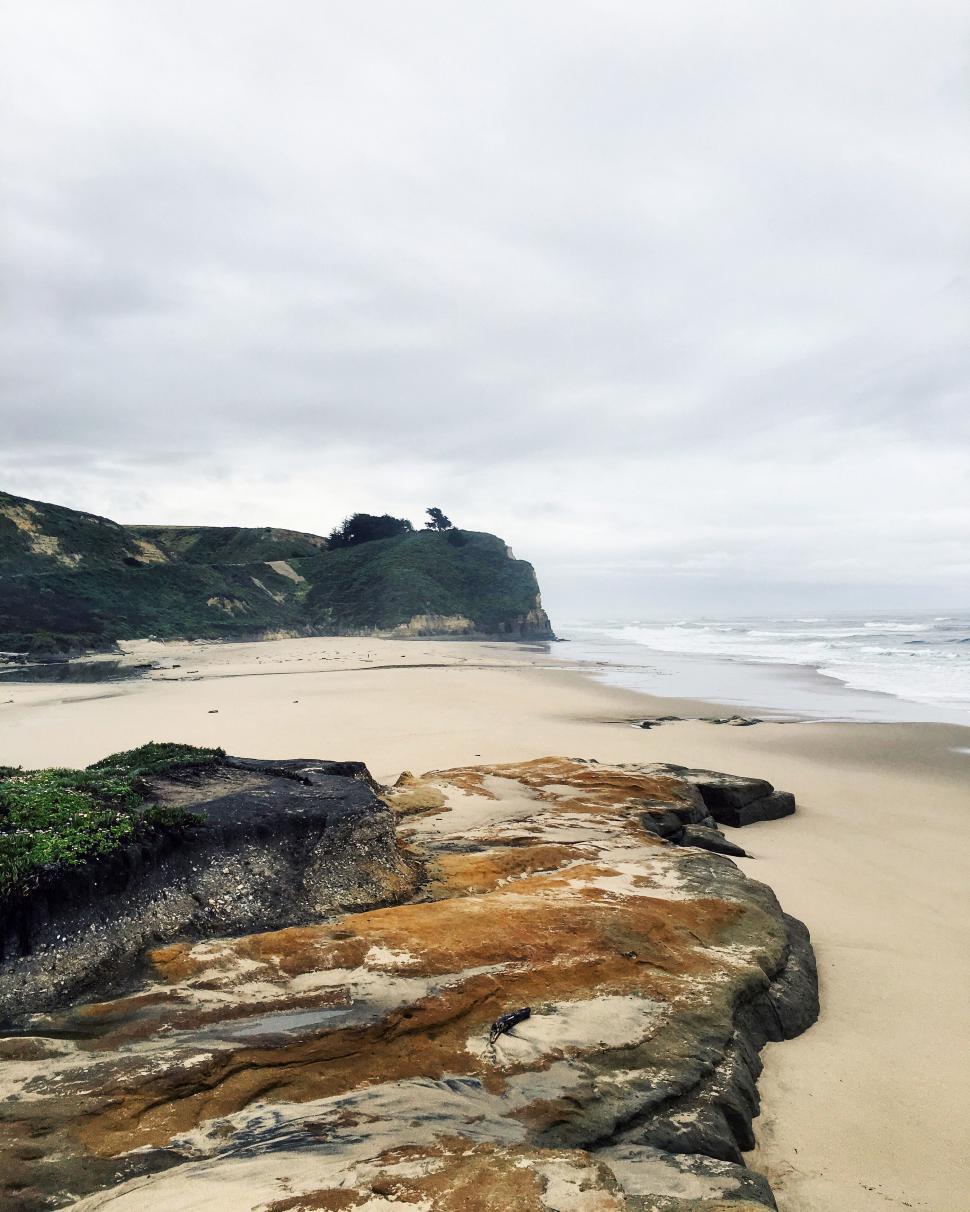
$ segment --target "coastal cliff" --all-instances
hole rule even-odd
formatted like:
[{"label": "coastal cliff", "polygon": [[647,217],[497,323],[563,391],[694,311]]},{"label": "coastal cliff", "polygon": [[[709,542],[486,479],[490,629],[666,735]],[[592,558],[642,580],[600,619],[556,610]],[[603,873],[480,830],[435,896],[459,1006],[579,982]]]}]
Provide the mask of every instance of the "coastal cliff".
[{"label": "coastal cliff", "polygon": [[143,638],[253,639],[281,635],[373,635],[524,639],[550,639],[553,635],[532,565],[514,558],[503,540],[491,534],[456,529],[413,531],[333,550],[322,536],[274,528],[125,526],[98,516],[0,493],[0,651],[59,654],[109,648],[119,640]]},{"label": "coastal cliff", "polygon": [[[775,1207],[767,1181],[744,1166],[741,1153],[752,1146],[760,1046],[806,1030],[818,1012],[814,963],[806,929],[782,912],[773,894],[710,845],[722,837],[712,810],[724,791],[746,804],[775,795],[770,785],[711,772],[554,758],[402,776],[393,788],[379,789],[357,763],[257,762],[216,756],[193,774],[170,771],[144,780],[151,802],[187,808],[200,817],[179,839],[180,860],[157,850],[134,872],[124,898],[133,908],[111,928],[118,890],[79,877],[74,898],[49,897],[2,963],[4,977],[27,973],[47,1010],[18,1017],[18,1030],[1,1038],[0,1197],[15,1212],[71,1204],[79,1208],[390,1209],[414,1204],[441,1212],[469,1209],[744,1212]],[[39,947],[77,964],[85,979],[54,992],[38,982],[30,958]],[[176,913],[158,913],[161,872],[176,890]],[[99,911],[102,945],[90,950],[84,941]],[[94,956],[118,935],[124,942],[105,965]],[[298,886],[282,895],[266,865]]]}]

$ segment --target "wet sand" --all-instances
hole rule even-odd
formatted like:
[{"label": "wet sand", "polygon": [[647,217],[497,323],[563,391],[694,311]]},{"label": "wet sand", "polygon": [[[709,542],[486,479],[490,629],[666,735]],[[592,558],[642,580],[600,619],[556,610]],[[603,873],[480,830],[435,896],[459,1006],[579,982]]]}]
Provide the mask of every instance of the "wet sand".
[{"label": "wet sand", "polygon": [[691,720],[642,731],[625,722],[641,715],[724,716],[725,708],[690,700],[660,699],[606,686],[570,668],[561,649],[495,644],[355,639],[302,639],[243,645],[131,644],[128,661],[161,663],[145,680],[78,685],[0,685],[0,764],[80,765],[151,739],[217,745],[246,756],[360,758],[378,778],[469,763],[512,761],[553,753],[612,761],[666,760],[765,777],[798,796],[796,817],[749,827],[737,835],[753,856],[741,865],[775,889],[785,909],[807,922],[815,943],[823,986],[820,1022],[798,1040],[768,1046],[753,1165],[771,1177],[782,1212],[866,1212],[905,1207],[944,1212],[963,1207],[970,1180],[965,1144],[970,1104],[965,1074],[970,1023],[970,752],[970,728],[941,724],[765,723],[741,729]]}]

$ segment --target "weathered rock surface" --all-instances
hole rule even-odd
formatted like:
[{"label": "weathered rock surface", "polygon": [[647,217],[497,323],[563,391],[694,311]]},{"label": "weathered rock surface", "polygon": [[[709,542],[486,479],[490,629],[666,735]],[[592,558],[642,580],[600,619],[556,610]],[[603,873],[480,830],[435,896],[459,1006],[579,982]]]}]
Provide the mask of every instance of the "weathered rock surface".
[{"label": "weathered rock surface", "polygon": [[718,823],[739,827],[760,821],[777,819],[794,813],[796,805],[792,793],[778,791],[766,780],[700,769],[694,769],[670,764],[656,763],[646,767],[659,774],[666,774],[682,780],[697,790],[711,815]]},{"label": "weathered rock surface", "polygon": [[147,947],[176,936],[197,937],[262,930],[309,920],[342,909],[375,905],[411,892],[415,876],[398,849],[393,816],[378,798],[363,764],[314,761],[265,762],[230,758],[217,767],[152,778],[153,801],[201,813],[204,825],[165,832],[80,868],[62,868],[47,875],[29,894],[18,894],[4,903],[0,915],[0,1026],[93,992],[102,997],[131,982],[134,968]]},{"label": "weathered rock surface", "polygon": [[[711,830],[700,786],[666,772],[550,758],[514,765],[466,768],[405,779],[385,797],[426,873],[421,899],[244,937],[176,941],[149,951],[151,976],[126,996],[34,1018],[31,1036],[2,1040],[0,1203],[14,1211],[64,1205],[125,1210],[257,1209],[272,1212],[330,1209],[521,1212],[742,1212],[775,1207],[766,1182],[739,1163],[750,1142],[761,1044],[804,1031],[817,1012],[814,964],[805,929],[782,913],[773,895],[724,856],[665,841],[650,824],[668,811],[681,827]],[[529,1005],[532,1016],[489,1044],[489,1026],[499,1015]]]}]

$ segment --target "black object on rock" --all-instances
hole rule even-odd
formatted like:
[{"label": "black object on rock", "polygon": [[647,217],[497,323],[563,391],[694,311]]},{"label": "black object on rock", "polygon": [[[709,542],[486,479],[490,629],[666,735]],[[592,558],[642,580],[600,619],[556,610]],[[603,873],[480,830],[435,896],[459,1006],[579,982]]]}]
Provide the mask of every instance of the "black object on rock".
[{"label": "black object on rock", "polygon": [[494,1043],[500,1035],[507,1033],[515,1026],[531,1016],[531,1007],[524,1007],[507,1013],[494,1020],[489,1033],[489,1044]]}]

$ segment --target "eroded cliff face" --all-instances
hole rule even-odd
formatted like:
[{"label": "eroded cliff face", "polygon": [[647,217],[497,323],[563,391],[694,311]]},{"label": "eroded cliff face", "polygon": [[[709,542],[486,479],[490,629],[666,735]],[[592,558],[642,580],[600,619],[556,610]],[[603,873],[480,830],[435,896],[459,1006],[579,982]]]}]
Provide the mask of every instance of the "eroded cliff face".
[{"label": "eroded cliff face", "polygon": [[[817,1010],[813,961],[805,930],[783,914],[769,889],[745,877],[729,858],[697,847],[692,828],[720,837],[698,784],[657,770],[550,758],[525,763],[406,776],[385,795],[410,858],[424,867],[423,893],[397,905],[342,914],[328,921],[238,937],[168,943],[149,951],[150,976],[127,996],[34,1018],[29,1036],[0,1040],[5,1100],[0,1122],[5,1151],[0,1192],[11,1210],[75,1203],[81,1209],[403,1210],[738,1212],[775,1207],[766,1182],[740,1164],[757,1108],[758,1051],[765,1040],[792,1036],[811,1024]],[[490,1038],[496,1019],[528,1006],[531,1016]]]},{"label": "eroded cliff face", "polygon": [[475,621],[463,615],[419,614],[392,629],[374,632],[376,635],[397,638],[443,637],[448,638],[523,640],[531,639],[546,640],[554,638],[549,617],[542,608],[540,596],[536,594],[536,604],[524,613],[510,616],[495,625],[495,631],[483,631]]}]

